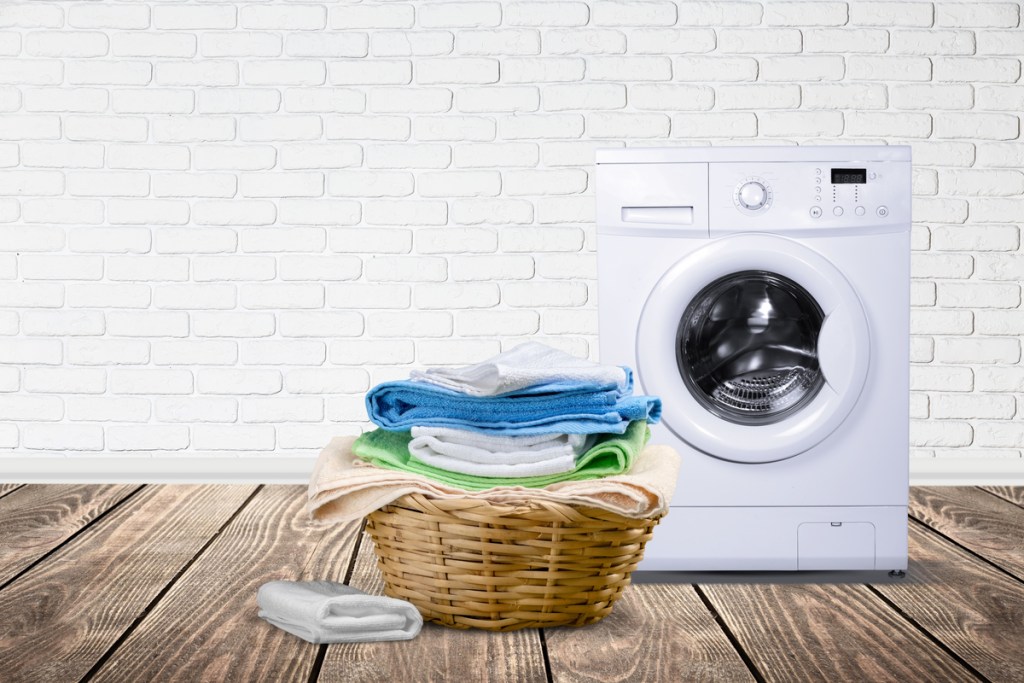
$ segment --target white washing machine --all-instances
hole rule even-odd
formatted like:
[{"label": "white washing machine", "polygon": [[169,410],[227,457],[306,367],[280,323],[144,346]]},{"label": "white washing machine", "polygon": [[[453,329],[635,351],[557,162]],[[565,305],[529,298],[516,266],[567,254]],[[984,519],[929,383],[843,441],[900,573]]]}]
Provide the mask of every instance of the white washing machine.
[{"label": "white washing machine", "polygon": [[648,547],[641,570],[901,570],[907,567],[909,316],[911,200],[910,148],[905,146],[787,147],[599,149],[596,175],[600,353],[602,362],[634,366],[638,391],[663,398],[663,421],[654,427],[652,442],[674,445],[682,455],[681,475],[670,510]]}]

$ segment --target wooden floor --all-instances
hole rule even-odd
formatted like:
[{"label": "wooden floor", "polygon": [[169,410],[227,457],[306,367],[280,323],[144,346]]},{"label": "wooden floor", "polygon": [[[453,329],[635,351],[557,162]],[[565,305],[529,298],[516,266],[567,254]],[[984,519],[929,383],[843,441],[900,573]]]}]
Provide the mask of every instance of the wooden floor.
[{"label": "wooden floor", "polygon": [[1024,681],[1024,488],[920,488],[912,491],[909,573],[903,580],[825,582],[816,576],[742,577],[696,583],[638,583],[630,587],[609,618],[591,627],[494,633],[455,631],[428,624],[413,642],[313,646],[273,628],[256,617],[255,592],[268,579],[340,579],[367,591],[381,591],[370,543],[355,526],[321,529],[307,523],[302,486],[0,485],[0,680],[5,681],[401,681],[803,681]]}]

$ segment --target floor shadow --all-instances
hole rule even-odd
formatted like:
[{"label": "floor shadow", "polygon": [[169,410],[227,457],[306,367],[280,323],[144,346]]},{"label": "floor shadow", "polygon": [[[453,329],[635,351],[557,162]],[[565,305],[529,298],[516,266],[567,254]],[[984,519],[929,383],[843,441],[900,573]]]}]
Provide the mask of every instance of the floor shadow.
[{"label": "floor shadow", "polygon": [[903,577],[892,576],[886,571],[722,571],[718,572],[704,571],[638,571],[631,575],[632,583],[637,584],[874,584],[927,583],[927,577],[935,574],[927,570],[928,563],[911,561],[908,569]]}]

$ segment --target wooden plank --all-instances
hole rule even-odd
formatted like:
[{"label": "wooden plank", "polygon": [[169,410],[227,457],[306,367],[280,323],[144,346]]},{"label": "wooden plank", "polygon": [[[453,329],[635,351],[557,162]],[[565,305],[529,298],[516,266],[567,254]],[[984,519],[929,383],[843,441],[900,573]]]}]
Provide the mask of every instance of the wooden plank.
[{"label": "wooden plank", "polygon": [[252,493],[255,486],[174,486],[148,486],[0,592],[0,667],[5,683],[46,680],[79,680],[119,638]]},{"label": "wooden plank", "polygon": [[629,587],[610,615],[596,624],[582,629],[565,628],[545,630],[545,636],[552,681],[558,681],[754,681],[752,675],[692,586],[687,584],[634,584]]},{"label": "wooden plank", "polygon": [[314,527],[305,511],[306,490],[303,486],[265,486],[184,574],[101,667],[92,681],[308,681],[319,648],[272,626],[257,617],[256,593],[260,585],[270,580],[343,579],[349,563],[358,526]]},{"label": "wooden plank", "polygon": [[973,487],[913,487],[911,491],[910,514],[937,531],[1024,580],[1024,508]]},{"label": "wooden plank", "polygon": [[903,612],[985,677],[994,681],[1024,681],[1024,647],[1021,639],[1024,632],[1024,585],[971,555],[919,524],[910,525],[910,555],[912,559],[907,577],[900,581],[874,586]]},{"label": "wooden plank", "polygon": [[1024,486],[983,486],[981,488],[1018,505],[1024,506]]},{"label": "wooden plank", "polygon": [[0,498],[15,490],[21,487],[23,484],[11,483],[0,483]]},{"label": "wooden plank", "polygon": [[701,586],[749,658],[766,681],[794,682],[799,681],[972,681],[976,679],[952,657],[889,607],[864,585],[765,584],[717,584]]},{"label": "wooden plank", "polygon": [[[546,678],[539,630],[523,630],[501,633],[473,630],[458,630],[427,623],[417,637],[410,641],[329,645],[319,676],[320,683],[356,683],[362,681],[436,681],[442,683],[451,681],[518,682],[546,682]],[[378,571],[370,537],[363,535],[350,584],[369,593],[380,595],[383,591],[383,584]]]},{"label": "wooden plank", "polygon": [[27,485],[0,499],[0,585],[4,584],[34,562],[139,488],[139,485]]}]

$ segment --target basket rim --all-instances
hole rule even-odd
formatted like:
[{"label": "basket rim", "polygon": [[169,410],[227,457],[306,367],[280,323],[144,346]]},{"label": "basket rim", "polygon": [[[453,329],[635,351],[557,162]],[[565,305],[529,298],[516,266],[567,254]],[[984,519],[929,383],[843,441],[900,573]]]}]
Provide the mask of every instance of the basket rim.
[{"label": "basket rim", "polygon": [[639,526],[662,519],[665,513],[643,517],[627,517],[600,507],[569,504],[547,500],[527,499],[514,503],[496,502],[474,497],[438,498],[422,493],[415,492],[406,494],[374,511],[367,516],[393,508],[404,508],[420,512],[493,517],[542,517],[571,524],[588,519],[615,520]]}]

